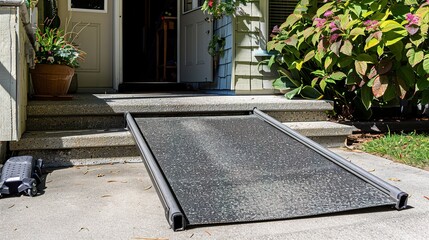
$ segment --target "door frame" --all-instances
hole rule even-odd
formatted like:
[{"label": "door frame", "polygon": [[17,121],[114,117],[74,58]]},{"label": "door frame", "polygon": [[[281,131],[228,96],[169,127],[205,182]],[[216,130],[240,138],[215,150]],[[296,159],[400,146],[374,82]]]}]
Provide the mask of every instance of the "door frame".
[{"label": "door frame", "polygon": [[[113,89],[118,90],[119,84],[123,83],[123,36],[122,18],[123,10],[123,0],[115,0],[112,10],[113,10],[113,56]],[[181,6],[180,1],[182,0],[177,0],[177,35],[177,70],[177,82],[180,83],[180,37],[180,20]]]}]

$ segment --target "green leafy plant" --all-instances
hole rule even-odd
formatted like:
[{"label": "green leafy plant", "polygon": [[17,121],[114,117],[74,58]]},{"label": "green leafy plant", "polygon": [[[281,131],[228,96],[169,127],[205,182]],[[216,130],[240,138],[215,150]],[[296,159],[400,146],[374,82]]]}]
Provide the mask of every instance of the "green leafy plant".
[{"label": "green leafy plant", "polygon": [[202,11],[211,15],[214,19],[218,19],[224,16],[232,15],[236,14],[240,4],[246,5],[246,3],[250,0],[205,0],[201,8]]},{"label": "green leafy plant", "polygon": [[336,114],[346,118],[368,118],[371,114],[371,107],[397,104],[401,99],[423,104],[429,103],[429,43],[428,39],[429,19],[429,1],[405,0],[395,0],[327,1],[321,6],[316,6],[316,1],[302,0],[283,24],[273,29],[272,40],[268,42],[267,47],[274,55],[268,60],[264,62],[279,73],[279,77],[272,85],[277,89],[288,89],[287,98],[298,96],[314,99],[328,99],[334,101]]},{"label": "green leafy plant", "polygon": [[65,33],[63,30],[56,28],[52,28],[48,25],[42,28],[37,28],[36,33],[36,40],[35,63],[48,64],[58,64],[65,65],[69,66],[73,68],[79,67],[79,62],[83,60],[86,54],[83,50],[79,49],[77,45],[73,41],[78,33],[69,32]]},{"label": "green leafy plant", "polygon": [[38,0],[27,0],[25,1],[27,8],[33,9],[37,4],[38,2]]},{"label": "green leafy plant", "polygon": [[209,54],[213,57],[216,57],[223,56],[224,52],[225,43],[225,38],[222,38],[215,34],[213,34],[212,38],[209,43],[208,50]]}]

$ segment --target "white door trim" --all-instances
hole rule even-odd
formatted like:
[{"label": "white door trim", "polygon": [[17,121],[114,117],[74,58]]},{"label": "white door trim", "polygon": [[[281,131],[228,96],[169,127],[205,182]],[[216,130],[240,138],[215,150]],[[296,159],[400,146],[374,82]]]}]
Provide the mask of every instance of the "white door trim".
[{"label": "white door trim", "polygon": [[123,0],[115,1],[113,8],[113,66],[113,89],[117,91],[119,84],[123,83],[123,42],[122,35],[123,31],[122,24],[122,18]]}]

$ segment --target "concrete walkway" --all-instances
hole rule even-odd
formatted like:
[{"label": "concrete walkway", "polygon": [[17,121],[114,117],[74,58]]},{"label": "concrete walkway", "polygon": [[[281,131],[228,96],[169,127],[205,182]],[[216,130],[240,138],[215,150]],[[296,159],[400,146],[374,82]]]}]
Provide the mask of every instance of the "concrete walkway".
[{"label": "concrete walkway", "polygon": [[164,215],[164,210],[143,164],[137,163],[75,167],[54,170],[46,176],[46,187],[42,195],[32,198],[25,196],[0,198],[0,239],[105,239],[229,239],[360,239],[429,239],[429,172],[400,164],[394,163],[388,160],[363,153],[350,152],[339,149],[330,149],[340,155],[410,194],[409,209],[399,211],[383,208],[371,209],[350,213],[289,220],[198,227],[179,232],[173,232],[169,227]]}]

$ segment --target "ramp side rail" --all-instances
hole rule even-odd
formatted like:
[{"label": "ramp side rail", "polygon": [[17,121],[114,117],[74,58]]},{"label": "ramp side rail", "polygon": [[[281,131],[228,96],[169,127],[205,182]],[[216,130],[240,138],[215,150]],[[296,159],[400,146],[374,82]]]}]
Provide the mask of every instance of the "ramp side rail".
[{"label": "ramp side rail", "polygon": [[150,149],[140,131],[139,128],[134,119],[128,111],[125,115],[127,126],[132,134],[137,145],[144,160],[144,163],[156,190],[165,210],[165,215],[169,224],[174,231],[180,231],[186,229],[187,221],[184,214],[181,209],[164,176]]}]

